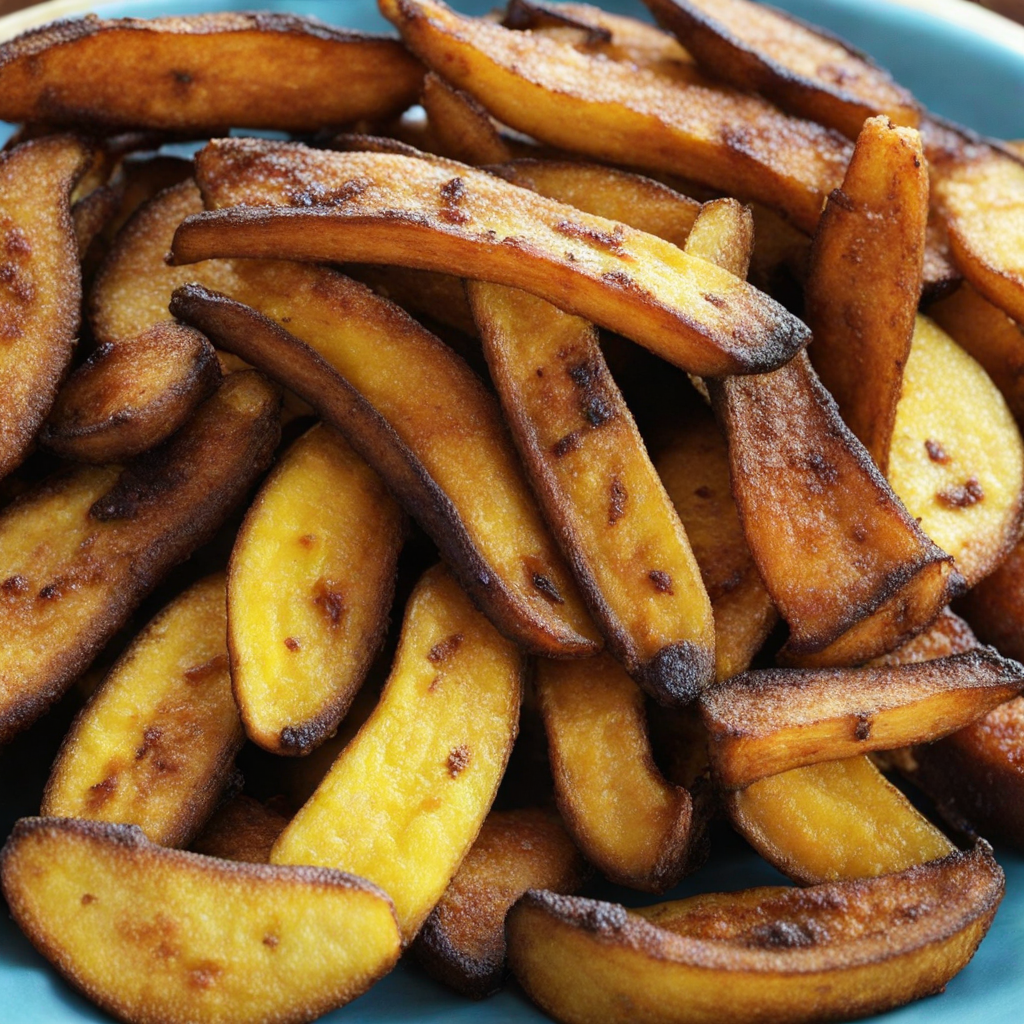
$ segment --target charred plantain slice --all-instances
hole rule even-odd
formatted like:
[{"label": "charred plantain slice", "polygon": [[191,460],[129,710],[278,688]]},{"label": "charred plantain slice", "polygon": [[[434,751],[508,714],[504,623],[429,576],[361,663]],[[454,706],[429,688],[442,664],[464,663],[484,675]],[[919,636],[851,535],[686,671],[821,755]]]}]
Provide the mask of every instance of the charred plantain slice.
[{"label": "charred plantain slice", "polygon": [[776,8],[747,0],[644,0],[660,24],[674,33],[704,70],[740,89],[761,93],[788,111],[838,130],[855,139],[867,117],[880,114],[897,124],[916,128],[921,111],[913,96],[865,54],[817,26],[812,26]]},{"label": "charred plantain slice", "polygon": [[479,835],[445,893],[424,924],[412,949],[418,960],[430,975],[469,998],[483,998],[499,990],[506,970],[505,918],[510,907],[529,889],[540,888],[559,893],[574,893],[587,877],[588,867],[563,827],[556,812],[537,808],[492,812],[484,822]]},{"label": "charred plantain slice", "polygon": [[735,1024],[761,1019],[786,1024],[858,1017],[883,1012],[941,989],[968,962],[988,929],[1004,892],[1004,875],[984,843],[968,853],[954,852],[941,861],[871,880],[842,882],[801,889],[767,887],[726,894],[711,893],[630,912],[618,905],[540,891],[529,892],[511,911],[508,922],[509,956],[515,975],[530,997],[557,1020],[579,1024],[598,1020],[613,1024]]},{"label": "charred plantain slice", "polygon": [[315,864],[359,871],[381,886],[393,899],[404,942],[410,942],[443,893],[478,834],[495,795],[517,730],[523,665],[521,654],[480,615],[444,568],[439,565],[423,576],[407,606],[398,652],[379,705],[340,756],[322,783],[278,839],[271,854],[273,864]]},{"label": "charred plantain slice", "polygon": [[148,842],[137,827],[59,818],[28,818],[17,823],[0,859],[4,895],[19,926],[68,981],[118,1018],[152,1024],[253,1024],[270,1020],[284,1024],[310,1020],[355,998],[391,969],[402,950],[393,908],[385,893],[364,880],[338,871],[236,863],[164,848]]},{"label": "charred plantain slice", "polygon": [[609,655],[583,661],[539,661],[536,686],[539,706],[544,721],[556,796],[566,827],[589,860],[614,882],[646,891],[663,892],[700,863],[706,851],[703,843],[705,822],[689,791],[666,781],[653,762],[643,696],[638,687]]},{"label": "charred plantain slice", "polygon": [[804,670],[772,669],[748,672],[703,695],[700,703],[710,738],[711,763],[719,783],[730,788],[743,787],[759,779],[801,766],[940,739],[980,718],[1024,689],[1024,666],[1003,658],[990,648],[902,666],[869,667],[858,669]]},{"label": "charred plantain slice", "polygon": [[320,423],[294,443],[279,461],[250,508],[234,545],[229,572],[227,625],[233,689],[248,737],[273,753],[304,755],[334,734],[382,643],[394,591],[396,564],[405,528],[401,511],[378,477],[332,429]]},{"label": "charred plantain slice", "polygon": [[163,575],[208,539],[270,461],[279,436],[279,398],[269,384],[255,371],[231,374],[181,431],[165,444],[124,467],[83,468],[50,477],[4,510],[0,523],[0,743],[30,724],[66,690]]},{"label": "charred plantain slice", "polygon": [[150,840],[164,846],[184,846],[206,821],[228,781],[233,761],[245,738],[233,699],[227,654],[225,577],[220,573],[194,585],[162,611],[134,640],[74,722],[58,755],[44,793],[41,814],[50,817],[69,817],[139,825]]},{"label": "charred plantain slice", "polygon": [[20,464],[56,397],[59,383],[69,364],[78,331],[81,296],[81,271],[76,234],[70,211],[71,195],[77,181],[92,167],[96,148],[73,136],[52,136],[30,141],[0,155],[0,386],[0,479]]},{"label": "charred plantain slice", "polygon": [[459,15],[438,0],[381,0],[381,9],[416,55],[456,87],[471,93],[499,121],[547,144],[627,166],[678,174],[744,199],[755,199],[782,210],[803,230],[813,231],[826,195],[839,184],[850,155],[850,144],[839,134],[814,123],[784,115],[764,99],[707,82],[693,83],[621,60],[580,52],[572,46],[531,32],[512,32],[499,26]]},{"label": "charred plantain slice", "polygon": [[427,160],[389,153],[344,153],[312,150],[300,145],[248,139],[220,139],[197,154],[197,178],[210,212],[187,219],[175,233],[173,251],[178,264],[222,256],[277,257],[317,261],[381,262],[445,272],[522,289],[630,338],[689,371],[710,374],[758,372],[780,365],[808,342],[806,327],[774,301],[731,274],[687,254],[662,239],[526,191],[485,172],[439,158]]},{"label": "charred plantain slice", "polygon": [[[205,134],[231,126],[301,132],[360,119],[394,116],[416,101],[423,70],[401,45],[389,38],[334,28],[316,19],[285,14],[232,12],[173,18],[103,20],[94,16],[51,23],[0,45],[0,118],[11,121],[39,121],[108,133],[134,129],[152,129]],[[132,87],[127,89],[121,69],[132,68]]]}]

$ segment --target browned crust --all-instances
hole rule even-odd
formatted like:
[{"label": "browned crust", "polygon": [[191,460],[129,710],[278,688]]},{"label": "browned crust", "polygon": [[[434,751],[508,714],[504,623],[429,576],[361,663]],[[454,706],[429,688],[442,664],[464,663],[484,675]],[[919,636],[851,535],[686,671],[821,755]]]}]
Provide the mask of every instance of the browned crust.
[{"label": "browned crust", "polygon": [[566,27],[578,29],[585,33],[586,43],[591,44],[612,41],[613,33],[607,27],[583,19],[579,10],[566,9],[566,5],[541,3],[536,0],[509,0],[502,22],[504,27],[519,31],[549,26]]}]

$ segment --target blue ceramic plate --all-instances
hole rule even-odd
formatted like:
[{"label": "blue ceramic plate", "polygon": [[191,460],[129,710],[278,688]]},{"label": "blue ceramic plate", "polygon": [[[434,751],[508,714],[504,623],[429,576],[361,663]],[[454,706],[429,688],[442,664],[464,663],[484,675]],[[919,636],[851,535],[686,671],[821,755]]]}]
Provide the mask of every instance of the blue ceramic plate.
[{"label": "blue ceramic plate", "polygon": [[[903,0],[896,5],[880,0],[775,0],[776,4],[831,29],[874,56],[931,109],[985,133],[1006,138],[1024,138],[1024,29],[954,0]],[[945,994],[874,1019],[892,1024],[1020,1024],[1024,1017],[1024,858],[1006,850],[996,850],[1007,876],[1007,893],[990,932],[971,964],[951,982]],[[422,1022],[512,1024],[547,1020],[512,986],[496,997],[479,1004],[461,1000],[405,962],[362,998],[323,1019],[331,1024]],[[0,922],[0,1024],[79,1024],[110,1019],[66,985],[29,944],[5,914]],[[131,0],[78,6],[111,17],[196,13],[219,9],[273,9],[313,15],[337,25],[372,30],[386,29],[373,0]],[[19,758],[0,756],[0,837],[6,835],[17,816],[36,813],[51,751],[44,738],[45,722],[31,735],[17,742]],[[676,896],[780,882],[780,876],[742,845],[722,835],[708,866],[669,895]],[[646,11],[632,0],[592,0],[614,10],[645,17]],[[481,14],[499,0],[454,0],[458,9]],[[643,902],[639,894],[603,887],[599,895],[629,903]],[[75,2],[46,4],[47,17],[64,15]],[[33,15],[23,12],[5,21],[23,27]],[[0,123],[0,139],[9,131]]]}]

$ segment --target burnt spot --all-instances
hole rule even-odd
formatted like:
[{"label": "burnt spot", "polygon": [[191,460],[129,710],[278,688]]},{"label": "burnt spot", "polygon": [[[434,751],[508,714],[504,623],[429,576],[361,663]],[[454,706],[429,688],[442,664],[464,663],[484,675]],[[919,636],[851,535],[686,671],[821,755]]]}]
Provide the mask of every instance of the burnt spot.
[{"label": "burnt spot", "polygon": [[631,258],[629,253],[622,246],[624,231],[623,225],[617,225],[612,232],[607,232],[571,221],[565,220],[556,224],[554,230],[567,237],[575,238],[598,247],[622,258]]},{"label": "burnt spot", "polygon": [[429,651],[427,655],[428,660],[434,664],[439,664],[444,662],[450,658],[462,644],[464,637],[462,633],[455,633],[434,644]]},{"label": "burnt spot", "polygon": [[464,180],[460,177],[454,177],[440,186],[441,204],[439,214],[441,219],[453,224],[466,224],[471,218],[460,207],[468,193]]},{"label": "burnt spot", "polygon": [[204,990],[210,989],[216,984],[223,969],[214,961],[203,961],[188,971],[188,984],[192,987]]},{"label": "burnt spot", "polygon": [[89,788],[86,804],[91,811],[101,808],[116,792],[118,785],[118,773],[113,773]]},{"label": "burnt spot", "polygon": [[827,488],[835,486],[839,479],[839,473],[837,467],[819,452],[811,452],[800,460],[800,467],[805,471],[805,481],[808,491],[813,494],[822,494]]},{"label": "burnt spot", "polygon": [[298,638],[291,636],[289,636],[284,639],[284,646],[291,652],[296,652],[301,648],[301,644]]},{"label": "burnt spot", "polygon": [[8,228],[4,233],[3,240],[3,249],[4,255],[10,258],[23,260],[31,256],[32,246],[28,236],[17,226]]},{"label": "burnt spot", "polygon": [[853,527],[851,534],[852,537],[856,543],[861,544],[865,543],[867,540],[869,535],[867,529],[862,524],[858,524]]},{"label": "burnt spot", "polygon": [[706,500],[713,497],[713,491],[706,485],[702,485],[694,490],[695,496],[701,499]]},{"label": "burnt spot", "polygon": [[773,921],[754,927],[746,936],[746,944],[751,947],[765,949],[792,949],[805,948],[816,944],[816,936],[808,927],[798,922],[786,921]]},{"label": "burnt spot", "polygon": [[609,526],[615,525],[625,514],[628,498],[628,493],[626,487],[619,478],[615,477],[611,480],[609,504],[608,521]]},{"label": "burnt spot", "polygon": [[77,589],[76,583],[64,577],[59,578],[41,588],[38,595],[39,600],[48,602],[59,600],[67,594]]},{"label": "burnt spot", "polygon": [[286,198],[293,207],[307,208],[319,206],[338,206],[361,196],[371,185],[370,180],[363,178],[354,178],[346,181],[334,189],[329,189],[320,182],[312,182],[305,188],[287,194]]},{"label": "burnt spot", "polygon": [[156,746],[163,734],[163,729],[158,726],[147,726],[143,733],[143,742],[141,746],[136,749],[135,760],[140,760]]},{"label": "burnt spot", "polygon": [[966,508],[981,502],[984,498],[984,491],[976,477],[971,476],[962,485],[949,488],[936,494],[936,498],[940,504],[948,508]]},{"label": "burnt spot", "polygon": [[323,613],[331,628],[336,628],[339,624],[346,609],[342,592],[332,580],[319,579],[314,588],[313,604]]},{"label": "burnt spot", "polygon": [[690,703],[698,697],[702,689],[714,680],[715,670],[714,653],[706,647],[686,640],[662,648],[641,670],[638,679],[645,689],[661,703],[680,706]]},{"label": "burnt spot", "polygon": [[317,538],[315,534],[304,534],[297,539],[300,546],[307,550],[312,548],[316,542]]},{"label": "burnt spot", "polygon": [[88,906],[97,901],[97,897],[90,893],[84,893],[81,898],[80,902],[82,906]]},{"label": "burnt spot", "polygon": [[287,726],[282,729],[279,735],[279,741],[281,749],[289,754],[304,755],[310,752],[323,737],[310,723],[304,723],[296,726]]},{"label": "burnt spot", "polygon": [[925,439],[924,446],[930,460],[936,463],[945,464],[950,461],[950,457],[941,443],[932,439]]},{"label": "burnt spot", "polygon": [[566,370],[574,386],[580,393],[580,411],[585,420],[594,428],[600,427],[616,416],[615,406],[606,381],[607,373],[602,361],[595,358],[576,363]]},{"label": "burnt spot", "polygon": [[531,577],[533,586],[545,596],[551,602],[557,604],[564,604],[564,599],[554,582],[547,576],[538,572],[534,572]]},{"label": "burnt spot", "polygon": [[599,367],[592,361],[584,361],[569,368],[567,372],[573,383],[582,390],[589,390],[594,386],[600,375]]},{"label": "burnt spot", "polygon": [[619,288],[626,291],[639,291],[641,290],[629,274],[623,271],[618,270],[616,271],[609,271],[602,274],[602,280],[608,285]]},{"label": "burnt spot", "polygon": [[187,669],[184,674],[185,681],[190,684],[197,684],[205,682],[212,677],[225,671],[228,666],[227,654],[220,654],[205,662]]},{"label": "burnt spot", "polygon": [[449,752],[447,759],[447,769],[450,777],[454,779],[467,767],[470,761],[470,751],[468,746],[464,744],[460,744]]},{"label": "burnt spot", "polygon": [[559,439],[552,447],[552,452],[556,458],[561,458],[570,453],[579,449],[582,444],[582,437],[578,431],[573,431]]},{"label": "burnt spot", "polygon": [[27,578],[20,574],[15,574],[4,580],[0,585],[0,591],[5,594],[14,595],[25,594],[29,589],[29,582]]},{"label": "burnt spot", "polygon": [[176,69],[171,72],[172,77],[176,85],[187,87],[194,83],[194,77],[190,72]]},{"label": "burnt spot", "polygon": [[657,592],[670,595],[674,595],[672,578],[670,574],[662,570],[655,569],[648,572],[648,577]]},{"label": "burnt spot", "polygon": [[602,426],[614,417],[614,410],[602,396],[597,395],[590,398],[583,409],[583,414],[590,425],[596,428]]},{"label": "burnt spot", "polygon": [[858,714],[856,718],[856,722],[854,730],[854,736],[859,741],[866,741],[870,737],[872,729],[872,724],[870,716],[865,714]]},{"label": "burnt spot", "polygon": [[834,205],[848,212],[853,212],[855,209],[855,205],[852,199],[844,192],[840,189],[835,189],[830,194],[828,198],[829,203]]},{"label": "burnt spot", "polygon": [[716,295],[712,293],[702,293],[702,299],[718,309],[724,309],[727,305],[727,301],[721,296]]},{"label": "burnt spot", "polygon": [[271,949],[275,949],[279,944],[279,937],[271,933],[264,936],[261,943]]}]

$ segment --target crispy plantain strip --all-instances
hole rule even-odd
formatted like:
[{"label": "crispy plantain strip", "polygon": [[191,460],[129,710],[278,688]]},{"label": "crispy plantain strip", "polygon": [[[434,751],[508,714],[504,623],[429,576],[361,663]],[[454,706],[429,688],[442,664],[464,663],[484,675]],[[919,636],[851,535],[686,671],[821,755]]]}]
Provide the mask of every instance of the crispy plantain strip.
[{"label": "crispy plantain strip", "polygon": [[494,122],[480,104],[469,94],[455,88],[433,72],[429,72],[425,77],[420,100],[427,114],[430,129],[442,152],[448,157],[472,165],[503,163],[513,158],[512,148],[501,136]]},{"label": "crispy plantain strip", "polygon": [[784,115],[764,99],[715,85],[687,83],[626,62],[580,53],[571,46],[533,33],[511,32],[499,26],[463,17],[437,0],[381,0],[381,9],[416,55],[455,86],[470,93],[500,121],[548,144],[624,165],[679,174],[742,198],[759,200],[782,211],[804,230],[814,230],[826,194],[839,184],[850,155],[850,144],[837,133],[810,122]]},{"label": "crispy plantain strip", "polygon": [[258,373],[247,371],[230,375],[183,429],[165,444],[124,467],[83,468],[51,477],[6,508],[0,519],[0,743],[27,726],[67,689],[163,575],[208,539],[270,461],[279,436],[278,396]]},{"label": "crispy plantain strip", "polygon": [[290,820],[272,807],[244,795],[238,795],[222,804],[190,846],[193,852],[226,860],[263,864],[269,863],[270,853],[274,843]]},{"label": "crispy plantain strip", "polygon": [[[232,12],[173,18],[103,20],[91,15],[79,20],[53,22],[0,45],[0,118],[11,121],[40,121],[109,133],[133,129],[152,129],[207,134],[220,125],[302,132],[360,119],[393,116],[415,102],[423,72],[415,60],[394,40],[349,30],[338,30],[316,19],[285,14]],[[132,88],[126,88],[121,68],[132,68]]]},{"label": "crispy plantain strip", "polygon": [[528,290],[562,308],[617,331],[691,371],[712,374],[765,371],[783,362],[808,341],[805,326],[772,300],[729,273],[688,255],[661,239],[528,192],[484,172],[437,158],[426,160],[388,153],[346,153],[314,151],[300,145],[247,139],[213,141],[197,155],[197,176],[210,212],[187,219],[176,232],[173,247],[176,262],[189,263],[217,256],[280,257],[309,260],[383,262],[446,272]]}]

